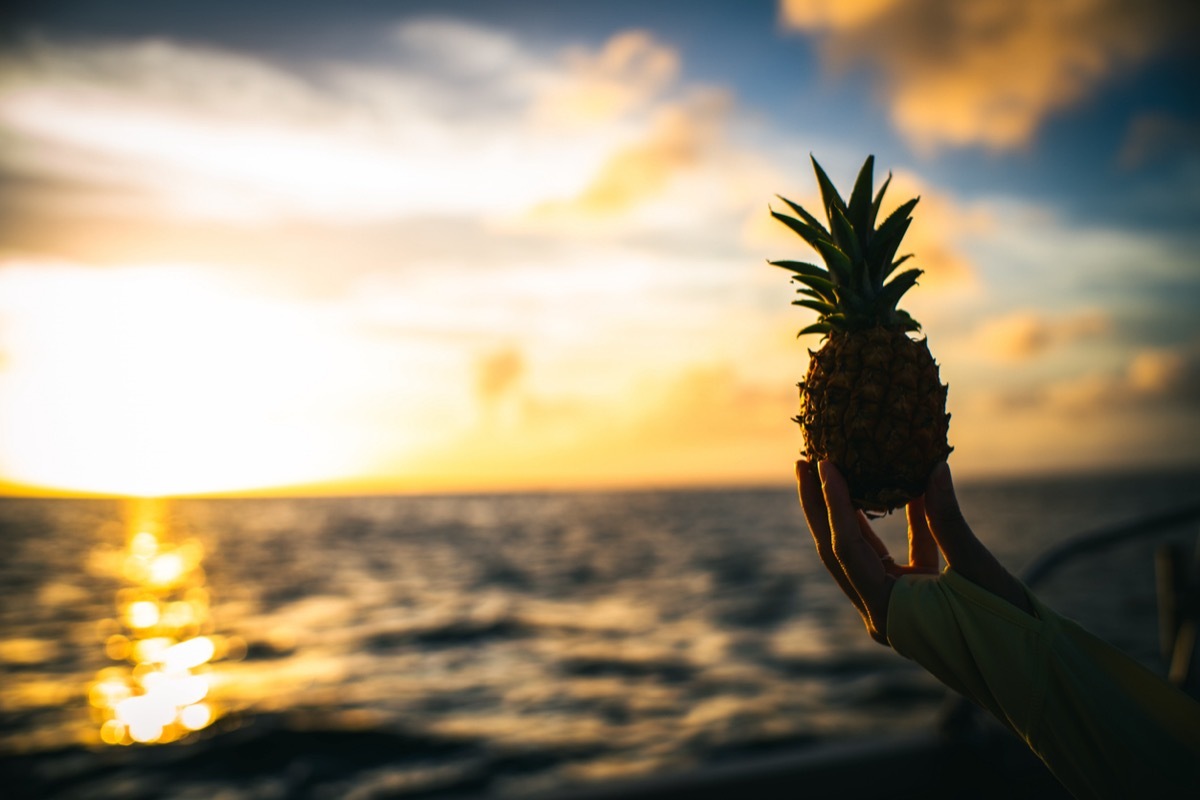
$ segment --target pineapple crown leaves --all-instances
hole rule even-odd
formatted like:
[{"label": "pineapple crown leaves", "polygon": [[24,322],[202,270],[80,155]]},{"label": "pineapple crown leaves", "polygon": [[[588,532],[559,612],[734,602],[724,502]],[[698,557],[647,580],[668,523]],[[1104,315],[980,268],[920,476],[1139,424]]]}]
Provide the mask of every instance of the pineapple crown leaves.
[{"label": "pineapple crown leaves", "polygon": [[767,262],[794,273],[791,279],[802,286],[796,291],[805,299],[794,300],[793,304],[812,309],[820,315],[817,322],[801,330],[799,335],[861,329],[880,325],[911,331],[920,330],[920,325],[909,315],[896,307],[902,296],[915,285],[923,270],[911,269],[892,275],[912,254],[896,257],[897,250],[912,221],[911,214],[920,198],[909,200],[893,211],[877,228],[875,224],[886,191],[891,181],[891,173],[872,197],[874,155],[868,157],[860,170],[847,204],[816,160],[812,159],[828,226],[797,204],[780,196],[795,217],[770,209],[770,214],[798,235],[822,257],[824,267],[811,263],[785,260]]}]

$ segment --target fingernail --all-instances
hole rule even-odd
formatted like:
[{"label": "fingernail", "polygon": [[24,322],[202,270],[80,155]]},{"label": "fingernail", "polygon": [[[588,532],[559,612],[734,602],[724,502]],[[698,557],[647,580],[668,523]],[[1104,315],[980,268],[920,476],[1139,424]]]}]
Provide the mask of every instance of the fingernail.
[{"label": "fingernail", "polygon": [[832,472],[833,467],[832,463],[826,460],[821,460],[818,465],[818,470],[822,483],[827,483]]}]

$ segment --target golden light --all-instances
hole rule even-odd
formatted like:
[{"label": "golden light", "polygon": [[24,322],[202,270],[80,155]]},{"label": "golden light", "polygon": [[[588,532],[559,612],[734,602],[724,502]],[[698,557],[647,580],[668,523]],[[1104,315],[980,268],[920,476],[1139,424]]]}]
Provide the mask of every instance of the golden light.
[{"label": "golden light", "polygon": [[158,542],[154,534],[148,531],[139,531],[132,538],[129,545],[129,551],[132,556],[143,559],[153,556],[157,550]]},{"label": "golden light", "polygon": [[160,662],[163,653],[171,646],[174,639],[163,636],[137,640],[130,651],[135,661],[139,664],[150,664]]},{"label": "golden light", "polygon": [[[165,538],[165,501],[141,500],[130,506],[130,537],[119,566],[113,566],[129,585],[117,592],[118,618],[123,629],[108,634],[104,642],[105,654],[114,661],[125,661],[130,666],[101,669],[89,688],[88,697],[97,717],[100,741],[109,745],[166,743],[208,726],[217,718],[217,709],[209,698],[211,683],[210,664],[224,651],[222,638],[212,634],[208,613],[209,595],[203,587],[202,548],[191,539],[176,545]],[[107,620],[100,629],[110,631],[119,623]]]},{"label": "golden light", "polygon": [[186,707],[180,711],[180,721],[187,729],[192,731],[199,730],[207,726],[212,721],[212,713],[211,709],[207,704],[201,703],[197,703]]},{"label": "golden light", "polygon": [[126,619],[131,628],[142,629],[150,628],[157,624],[160,616],[158,606],[154,601],[145,600],[132,603],[126,611]]},{"label": "golden light", "polygon": [[105,645],[106,656],[111,660],[118,661],[126,660],[129,656],[130,650],[130,640],[125,636],[121,634],[113,634],[107,638]]},{"label": "golden light", "polygon": [[125,726],[118,720],[112,719],[105,722],[101,727],[100,733],[101,739],[104,743],[112,745],[121,744],[126,732]]},{"label": "golden light", "polygon": [[183,558],[177,553],[169,553],[156,558],[149,564],[150,582],[159,586],[167,586],[177,581],[184,571],[185,567]]},{"label": "golden light", "polygon": [[[327,423],[346,400],[341,394],[349,379],[338,371],[356,372],[359,358],[353,342],[338,333],[337,321],[302,303],[254,296],[204,270],[163,265],[95,270],[47,265],[37,269],[8,264],[0,277],[0,310],[6,325],[5,369],[0,372],[0,463],[7,479],[45,487],[139,496],[230,491],[317,481],[354,471],[360,463],[355,441]],[[185,565],[169,559],[150,564],[156,583],[172,582]],[[140,531],[130,546],[134,556],[152,557],[152,532]]]},{"label": "golden light", "polygon": [[177,710],[200,701],[207,695],[209,686],[207,676],[185,672],[148,672],[143,679],[142,685],[146,692],[144,696],[151,698],[160,706],[172,706]]},{"label": "golden light", "polygon": [[182,629],[199,621],[196,608],[191,602],[177,601],[168,604],[162,614],[161,618],[164,624],[173,628]]},{"label": "golden light", "polygon": [[156,742],[162,735],[164,728],[175,720],[175,712],[168,703],[159,702],[159,698],[149,694],[128,698],[117,705],[115,709],[117,720],[126,726],[133,740],[142,743]]},{"label": "golden light", "polygon": [[191,669],[209,661],[215,653],[215,647],[211,638],[200,636],[172,646],[162,653],[160,657],[161,662],[167,670],[176,671]]},{"label": "golden light", "polygon": [[92,706],[103,707],[115,707],[131,695],[128,685],[122,680],[109,678],[92,686],[88,696]]}]

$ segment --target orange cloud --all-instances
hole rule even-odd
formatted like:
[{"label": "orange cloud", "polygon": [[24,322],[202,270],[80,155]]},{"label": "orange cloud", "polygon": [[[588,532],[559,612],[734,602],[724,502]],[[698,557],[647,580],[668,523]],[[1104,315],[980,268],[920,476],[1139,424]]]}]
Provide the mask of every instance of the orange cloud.
[{"label": "orange cloud", "polygon": [[951,401],[955,404],[952,434],[957,448],[953,463],[970,470],[990,473],[1093,469],[1100,467],[1135,468],[1143,464],[1195,464],[1200,431],[1200,350],[1195,344],[1171,349],[1148,349],[1132,352],[1123,364],[1111,369],[1099,368],[1040,383],[972,390],[969,386],[957,395],[952,380]]},{"label": "orange cloud", "polygon": [[699,435],[710,440],[764,437],[785,432],[789,429],[788,421],[796,412],[797,401],[796,391],[788,375],[782,375],[776,384],[764,385],[748,380],[729,363],[694,366],[680,372],[634,427],[635,439],[640,442],[676,445],[694,442]]},{"label": "orange cloud", "polygon": [[534,118],[546,124],[571,126],[592,124],[617,118],[642,108],[661,94],[679,76],[680,58],[674,50],[659,43],[646,31],[632,30],[615,35],[596,53],[580,48],[571,48],[566,53],[566,79],[548,89],[534,109]]},{"label": "orange cloud", "polygon": [[517,384],[525,372],[525,363],[521,353],[515,349],[509,348],[491,354],[480,359],[477,364],[477,380],[476,387],[479,398],[486,403],[492,402],[503,396]]},{"label": "orange cloud", "polygon": [[1091,415],[1107,413],[1120,409],[1172,406],[1193,407],[1200,401],[1200,352],[1194,348],[1172,349],[1152,348],[1136,352],[1122,370],[1116,372],[1090,373],[1050,383],[1037,389],[1008,392],[996,398],[1000,407],[1034,409],[1069,415]]},{"label": "orange cloud", "polygon": [[1161,349],[1152,349],[1138,352],[1127,369],[1126,380],[1131,389],[1140,396],[1172,398],[1189,402],[1200,402],[1200,352],[1184,352]]},{"label": "orange cloud", "polygon": [[1021,361],[1036,357],[1050,349],[1070,342],[1104,333],[1109,329],[1109,319],[1099,312],[1085,312],[1055,319],[1030,311],[1019,311],[988,320],[981,324],[973,336],[975,349],[995,358],[1007,361]]},{"label": "orange cloud", "polygon": [[911,197],[919,196],[921,200],[914,212],[912,225],[900,249],[901,253],[914,252],[913,265],[925,270],[921,286],[945,287],[973,281],[975,270],[959,247],[959,240],[989,230],[992,224],[990,217],[983,209],[966,205],[946,193],[930,189],[916,176],[906,172],[897,172],[888,191],[890,200],[880,212],[885,215]]},{"label": "orange cloud", "polygon": [[977,0],[967,3],[939,0],[836,2],[832,0],[781,0],[781,22],[786,27],[819,35],[824,63],[837,71],[864,64],[874,70],[896,126],[918,146],[979,144],[998,150],[1027,144],[1040,123],[1052,112],[1082,101],[1119,68],[1143,60],[1165,42],[1171,29],[1169,2],[1128,3],[1121,0],[1080,0],[1066,4],[1036,0]]},{"label": "orange cloud", "polygon": [[728,100],[724,94],[712,92],[698,94],[690,102],[665,106],[657,115],[645,138],[617,150],[602,165],[588,185],[576,196],[568,200],[543,203],[533,210],[531,217],[547,219],[613,216],[627,211],[643,201],[661,194],[676,175],[699,166],[719,140],[719,132],[728,107]]},{"label": "orange cloud", "polygon": [[880,16],[890,8],[898,4],[898,0],[783,0],[780,5],[781,19],[785,26],[795,29],[805,30],[829,28],[834,29],[856,28]]}]

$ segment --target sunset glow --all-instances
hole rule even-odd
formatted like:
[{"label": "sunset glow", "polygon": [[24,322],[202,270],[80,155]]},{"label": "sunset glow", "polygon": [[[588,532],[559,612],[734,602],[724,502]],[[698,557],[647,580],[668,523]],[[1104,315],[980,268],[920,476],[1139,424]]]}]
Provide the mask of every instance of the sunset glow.
[{"label": "sunset glow", "polygon": [[[964,475],[1195,462],[1200,425],[1195,403],[1200,357],[1195,260],[1195,110],[1182,107],[1178,42],[1158,5],[1122,16],[1106,1],[1053,9],[1031,0],[1001,37],[986,22],[1006,4],[986,2],[946,19],[939,48],[923,40],[940,3],[792,1],[702,12],[682,29],[664,11],[621,5],[602,26],[561,8],[535,32],[518,13],[394,13],[346,23],[338,39],[281,19],[277,35],[200,33],[158,11],[85,37],[42,27],[0,50],[0,113],[3,226],[0,230],[0,490],[162,495],[253,492],[378,492],[786,482],[798,446],[794,386],[816,341],[793,339],[809,318],[765,259],[813,256],[766,213],[777,192],[809,205],[817,199],[807,159],[815,153],[841,186],[868,152],[896,176],[890,197],[922,196],[907,244],[926,273],[910,301],[949,382],[955,469]],[[1155,102],[1121,94],[1122,81],[1154,84]]]},{"label": "sunset glow", "polygon": [[336,362],[353,368],[353,351],[329,355],[343,343],[322,328],[323,320],[300,309],[243,298],[196,272],[170,266],[111,270],[102,275],[75,269],[49,267],[38,270],[11,268],[1,277],[9,310],[8,338],[14,343],[5,373],[2,406],[9,422],[3,447],[9,476],[22,482],[82,491],[143,495],[232,490],[318,480],[353,468],[355,454],[325,431],[308,429],[305,412],[337,401],[335,387],[308,373],[313,364]]}]

